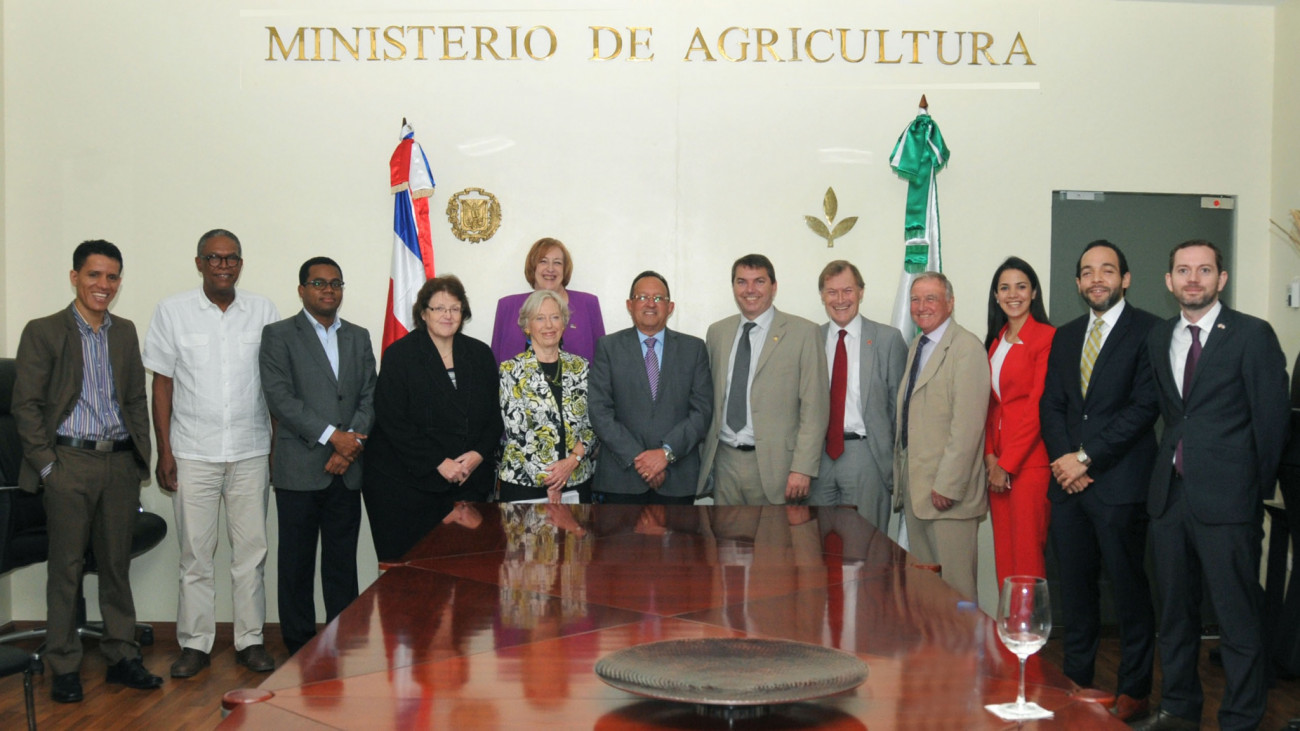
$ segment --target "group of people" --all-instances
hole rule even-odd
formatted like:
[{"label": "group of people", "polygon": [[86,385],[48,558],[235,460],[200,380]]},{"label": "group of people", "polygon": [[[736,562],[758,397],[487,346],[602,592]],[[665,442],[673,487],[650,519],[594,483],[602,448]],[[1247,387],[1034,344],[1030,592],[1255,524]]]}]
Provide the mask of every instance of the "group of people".
[{"label": "group of people", "polygon": [[375,363],[368,331],[338,318],[344,287],[340,265],[328,257],[309,258],[298,271],[302,311],[283,321],[269,299],[235,288],[245,262],[237,235],[217,228],[199,237],[195,260],[201,287],[165,298],[157,305],[142,351],[133,323],[108,311],[122,280],[123,258],[118,246],[103,240],[84,241],[73,252],[73,302],[60,312],[27,323],[20,340],[12,407],[23,452],[20,486],[42,493],[49,534],[46,659],[52,669],[51,696],[57,703],[83,700],[79,670],[83,651],[77,631],[76,602],[86,550],[92,548],[99,570],[99,603],[106,627],[101,649],[110,663],[106,680],[139,689],[159,688],[163,681],[141,663],[129,575],[132,530],[139,507],[140,485],[151,465],[146,368],[152,371],[152,418],[157,456],[154,474],[160,488],[173,494],[176,532],[181,549],[176,635],[181,652],[169,670],[172,678],[191,678],[209,665],[216,627],[215,555],[221,506],[232,551],[231,574],[236,661],[256,672],[270,672],[276,663],[263,641],[269,488],[274,479],[278,523],[279,609],[284,642],[293,653],[315,635],[314,584],[318,539],[322,547],[322,587],[329,620],[358,596],[356,550],[360,524],[361,453],[374,420]]},{"label": "group of people", "polygon": [[[49,652],[56,701],[81,700],[73,603],[87,544],[99,559],[110,681],[147,689],[162,683],[139,662],[129,581],[129,525],[151,457],[144,368],[151,370],[159,487],[173,492],[182,556],[174,677],[191,677],[208,665],[215,627],[213,566],[219,505],[225,504],[230,539],[237,660],[258,671],[275,667],[262,642],[268,486],[274,482],[279,528],[279,609],[285,644],[294,652],[313,637],[316,542],[322,543],[322,587],[329,621],[357,596],[356,549],[363,497],[380,561],[397,560],[463,503],[480,501],[687,504],[709,494],[717,504],[852,505],[883,532],[900,511],[912,552],[964,595],[976,597],[977,522],[991,513],[998,578],[1043,574],[1049,535],[1060,563],[1066,625],[1066,674],[1082,686],[1092,684],[1100,621],[1098,578],[1103,569],[1113,582],[1123,644],[1116,714],[1158,728],[1196,726],[1202,701],[1196,669],[1202,581],[1220,618],[1227,687],[1219,721],[1226,727],[1246,727],[1263,715],[1262,595],[1257,581],[1264,497],[1271,495],[1289,418],[1284,357],[1270,325],[1219,303],[1228,276],[1218,249],[1207,241],[1187,241],[1172,250],[1166,285],[1180,305],[1181,317],[1164,322],[1124,301],[1130,278],[1124,253],[1108,240],[1089,243],[1076,262],[1076,284],[1090,313],[1055,330],[1048,321],[1038,276],[1028,262],[1011,256],[993,273],[984,342],[956,322],[952,282],[936,271],[914,274],[909,295],[915,338],[860,314],[866,283],[852,262],[831,261],[817,280],[828,321],[822,325],[776,310],[776,273],[769,258],[754,253],[735,260],[730,279],[738,312],[709,326],[704,340],[666,327],[675,307],[666,278],[651,270],[634,276],[626,304],[632,326],[606,336],[597,298],[568,288],[574,265],[565,244],[547,237],[531,246],[523,272],[533,291],[500,299],[490,347],[462,332],[473,313],[463,283],[451,274],[427,280],[412,305],[413,331],[387,348],[377,374],[368,331],[338,317],[344,285],[341,267],[326,256],[309,259],[298,272],[302,311],[282,321],[270,300],[234,289],[244,262],[238,238],[219,228],[200,237],[196,259],[203,286],[160,302],[141,351],[132,324],[107,312],[121,279],[122,253],[107,241],[86,241],[73,253],[73,305],[24,329],[13,404],[24,447],[22,485],[43,488],[51,531]],[[1162,709],[1148,708],[1156,622],[1144,566],[1149,527],[1156,559],[1164,681]]]}]

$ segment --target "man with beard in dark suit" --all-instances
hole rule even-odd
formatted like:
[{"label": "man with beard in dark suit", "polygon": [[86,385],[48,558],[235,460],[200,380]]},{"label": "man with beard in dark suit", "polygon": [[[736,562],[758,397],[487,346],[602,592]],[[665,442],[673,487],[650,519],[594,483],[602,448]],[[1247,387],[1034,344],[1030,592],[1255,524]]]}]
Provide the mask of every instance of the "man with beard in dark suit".
[{"label": "man with beard in dark suit", "polygon": [[1164,426],[1147,502],[1152,521],[1152,540],[1161,610],[1159,640],[1162,669],[1161,709],[1137,727],[1151,729],[1198,728],[1204,695],[1197,673],[1201,625],[1199,608],[1203,593],[1208,593],[1220,624],[1225,689],[1217,720],[1222,729],[1255,729],[1264,717],[1267,691],[1262,626],[1263,591],[1258,578],[1261,554],[1263,501],[1274,493],[1276,473],[1290,427],[1285,359],[1274,331],[1266,321],[1227,308],[1217,298],[1229,279],[1219,249],[1206,240],[1189,240],[1172,249],[1166,284],[1180,305],[1181,315],[1153,328],[1148,341]]},{"label": "man with beard in dark suit", "polygon": [[1087,245],[1076,264],[1076,287],[1091,312],[1059,328],[1054,336],[1040,409],[1040,421],[1054,476],[1047,493],[1051,504],[1050,538],[1059,564],[1065,626],[1065,674],[1080,686],[1092,686],[1100,631],[1100,573],[1103,568],[1114,586],[1115,610],[1121,629],[1121,651],[1115,712],[1121,720],[1138,720],[1149,711],[1155,627],[1150,588],[1144,565],[1148,519],[1145,506],[1156,444],[1153,428],[1159,410],[1145,341],[1159,318],[1126,302],[1124,296],[1131,280],[1126,258],[1118,246],[1100,239]]}]

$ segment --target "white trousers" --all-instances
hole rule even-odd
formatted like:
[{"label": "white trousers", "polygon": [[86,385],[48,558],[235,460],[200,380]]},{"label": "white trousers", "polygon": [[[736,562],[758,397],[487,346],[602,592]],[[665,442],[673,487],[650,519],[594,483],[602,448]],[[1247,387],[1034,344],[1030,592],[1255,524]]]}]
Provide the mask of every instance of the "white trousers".
[{"label": "white trousers", "polygon": [[212,652],[216,621],[214,560],[221,503],[225,502],[227,535],[232,551],[231,569],[235,649],[241,650],[248,646],[263,643],[262,633],[266,615],[265,604],[264,571],[267,554],[266,522],[269,493],[269,463],[266,455],[233,462],[211,462],[177,459],[178,489],[174,499],[176,526],[181,550],[178,609],[176,632],[180,647]]}]

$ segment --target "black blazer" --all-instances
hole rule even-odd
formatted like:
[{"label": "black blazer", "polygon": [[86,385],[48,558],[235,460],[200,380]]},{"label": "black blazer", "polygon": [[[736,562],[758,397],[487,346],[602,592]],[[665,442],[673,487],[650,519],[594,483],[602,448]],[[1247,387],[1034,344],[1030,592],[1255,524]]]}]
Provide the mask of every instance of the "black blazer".
[{"label": "black blazer", "polygon": [[[485,495],[493,485],[495,473],[493,457],[503,430],[498,400],[497,364],[487,344],[459,333],[453,339],[453,356],[458,387],[454,387],[431,337],[422,330],[414,330],[385,350],[375,392],[375,424],[365,450],[365,467],[368,483],[375,477],[400,483],[411,489],[432,492],[446,492]],[[444,459],[453,459],[470,450],[478,451],[485,459],[462,487],[449,484],[436,469]]]},{"label": "black blazer", "polygon": [[1184,443],[1184,489],[1189,508],[1198,521],[1207,524],[1243,523],[1258,519],[1262,501],[1273,494],[1278,464],[1289,433],[1289,404],[1285,358],[1273,329],[1266,321],[1224,307],[1221,311],[1201,353],[1186,404],[1176,386],[1169,355],[1172,332],[1181,323],[1178,317],[1158,324],[1149,335],[1149,352],[1156,380],[1164,426],[1148,499],[1148,513],[1157,518],[1168,508],[1168,494],[1176,445],[1181,438]]},{"label": "black blazer", "polygon": [[[1153,426],[1160,412],[1146,343],[1150,331],[1160,320],[1154,315],[1127,302],[1095,363],[1086,400],[1082,394],[1080,364],[1091,316],[1087,314],[1060,327],[1055,333],[1049,358],[1044,394],[1040,402],[1040,422],[1050,461],[1083,448],[1092,461],[1088,472],[1094,481],[1086,490],[1095,491],[1102,502],[1109,505],[1135,504],[1145,502],[1156,448]],[[1069,496],[1054,479],[1049,483],[1048,496],[1052,502],[1062,502]]]}]

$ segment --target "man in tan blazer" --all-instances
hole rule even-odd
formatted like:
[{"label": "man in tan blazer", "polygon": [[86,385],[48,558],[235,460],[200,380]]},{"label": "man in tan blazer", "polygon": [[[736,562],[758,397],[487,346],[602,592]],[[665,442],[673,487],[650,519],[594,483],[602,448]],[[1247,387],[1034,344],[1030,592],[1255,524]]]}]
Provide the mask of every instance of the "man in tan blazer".
[{"label": "man in tan blazer", "polygon": [[711,476],[715,500],[720,505],[796,503],[807,498],[812,477],[817,476],[829,412],[829,386],[824,348],[817,326],[810,321],[777,311],[772,305],[778,287],[771,261],[763,255],[749,254],[732,264],[732,289],[740,313],[712,324],[705,337],[712,371],[714,404],[712,424],[704,440],[698,493],[705,494]]},{"label": "man in tan blazer", "polygon": [[894,505],[904,511],[911,551],[923,562],[942,565],[942,578],[967,597],[976,599],[977,524],[988,508],[983,460],[984,430],[990,391],[990,370],[981,341],[951,318],[955,300],[951,284],[940,272],[918,274],[911,287],[910,307],[912,319],[922,332],[910,345],[907,363],[908,375],[898,393],[898,423],[894,464],[895,482]]}]

